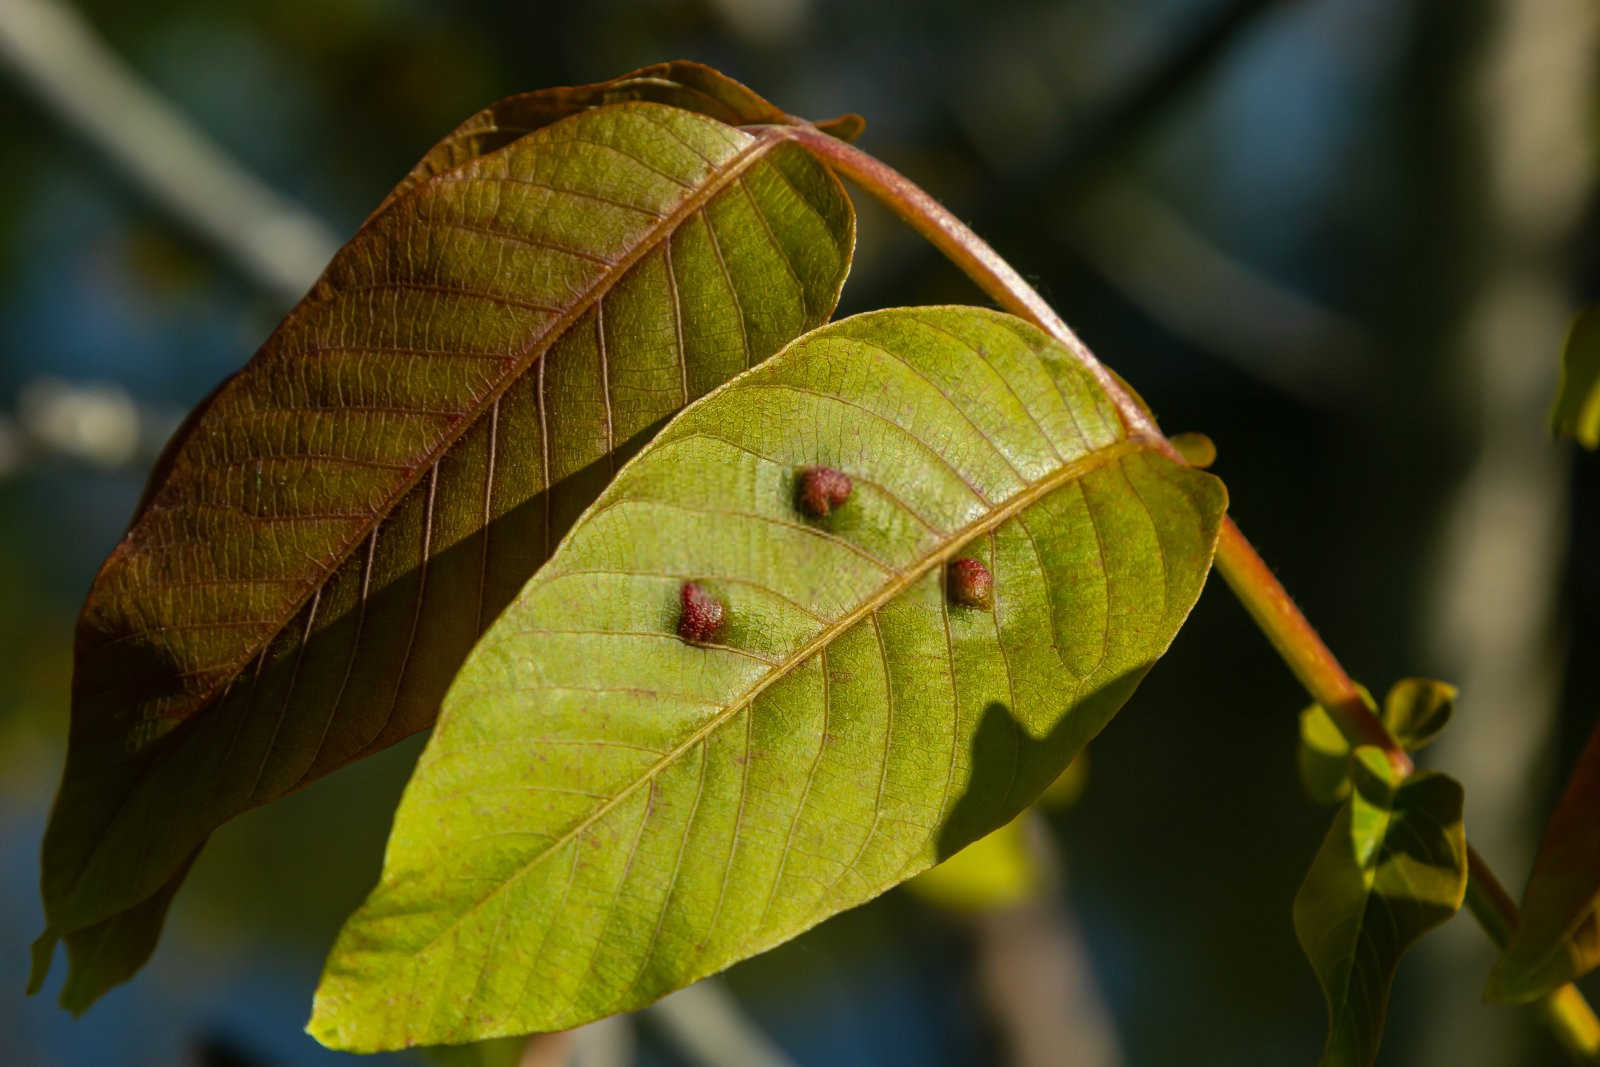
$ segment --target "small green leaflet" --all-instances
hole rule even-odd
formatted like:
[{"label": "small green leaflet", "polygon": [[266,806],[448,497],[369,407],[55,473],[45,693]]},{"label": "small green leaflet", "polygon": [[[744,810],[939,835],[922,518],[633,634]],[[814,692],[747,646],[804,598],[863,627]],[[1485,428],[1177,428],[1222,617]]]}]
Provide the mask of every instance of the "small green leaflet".
[{"label": "small green leaflet", "polygon": [[[1406,678],[1396,683],[1387,693],[1381,712],[1367,689],[1359,687],[1362,700],[1373,713],[1378,714],[1388,732],[1407,751],[1417,751],[1434,740],[1450,721],[1457,693],[1456,687],[1440,681],[1418,678]],[[1350,749],[1347,741],[1325,709],[1313,703],[1301,712],[1298,764],[1301,779],[1308,796],[1317,804],[1332,804],[1344,799],[1350,792]]]},{"label": "small green leaflet", "polygon": [[[968,307],[882,311],[820,328],[684,412],[618,475],[474,650],[448,693],[439,723],[400,804],[380,883],[342,932],[326,965],[309,1030],[328,1046],[365,1051],[565,1028],[639,1006],[774,945],[908,878],[1018,815],[1108,721],[1175,636],[1205,582],[1227,499],[1220,481],[1168,459],[1153,441],[1129,437],[1112,403],[1062,347],[1019,319]],[[694,645],[677,636],[681,591],[692,580],[725,606],[721,636]],[[797,477],[820,463],[853,479],[848,501],[815,519],[797,508]],[[994,576],[989,609],[952,605],[945,572],[961,559],[978,561]]]},{"label": "small green leaflet", "polygon": [[1388,731],[1407,752],[1415,752],[1428,745],[1439,736],[1451,719],[1458,690],[1450,684],[1430,679],[1408,678],[1396,683],[1386,695],[1381,718]]},{"label": "small green leaflet", "polygon": [[[1350,792],[1350,746],[1327,711],[1319,705],[1311,704],[1300,712],[1300,742],[1297,755],[1298,768],[1303,788],[1314,803],[1331,805],[1343,800]],[[1377,714],[1377,705],[1366,688],[1360,687],[1361,697],[1371,711]]]},{"label": "small green leaflet", "polygon": [[1294,929],[1326,995],[1330,1030],[1318,1067],[1366,1067],[1374,1061],[1381,1037],[1389,991],[1401,955],[1423,934],[1453,916],[1463,901],[1467,880],[1466,845],[1462,820],[1463,790],[1448,776],[1423,771],[1400,781],[1383,751],[1366,745],[1354,751],[1351,794],[1340,808],[1294,902]]}]

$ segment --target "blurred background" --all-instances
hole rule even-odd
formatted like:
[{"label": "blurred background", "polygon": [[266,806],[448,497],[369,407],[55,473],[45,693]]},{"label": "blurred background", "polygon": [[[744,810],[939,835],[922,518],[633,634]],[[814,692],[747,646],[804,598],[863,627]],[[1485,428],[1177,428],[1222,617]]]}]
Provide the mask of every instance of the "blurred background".
[{"label": "blurred background", "polygon": [[[798,115],[860,111],[870,123],[861,143],[942,198],[1039,286],[1098,353],[1141,391],[1169,431],[1203,430],[1217,442],[1236,517],[1354,674],[1379,693],[1407,673],[1447,678],[1463,688],[1455,724],[1423,760],[1465,781],[1469,834],[1517,895],[1547,812],[1600,704],[1600,460],[1551,441],[1544,426],[1563,328],[1600,282],[1595,226],[1599,10],[1587,0],[599,0],[535,3],[426,0],[0,1],[0,716],[0,989],[0,1064],[336,1064],[302,1030],[323,952],[376,875],[388,819],[419,744],[405,744],[224,827],[201,857],[148,969],[75,1022],[52,1005],[64,966],[39,998],[22,998],[27,943],[42,929],[36,854],[64,754],[72,622],[94,571],[123,530],[154,452],[185,410],[246,358],[408,165],[455,123],[495,98],[526,89],[604,79],[656,60],[690,57],[717,66]],[[1047,888],[1005,915],[963,915],[898,890],[728,974],[713,996],[590,1033],[577,1043],[586,1064],[1024,1065],[1311,1064],[1323,1039],[1323,1001],[1290,927],[1290,901],[1328,824],[1295,780],[1297,686],[1216,579],[1174,648],[1095,746],[1087,788],[1075,805],[1040,818],[1036,843],[1059,864]],[[1561,1054],[1528,1013],[1478,1003],[1493,952],[1463,914],[1401,964],[1383,1065],[1549,1064]],[[840,311],[980,298],[961,277],[869,203],[860,201],[860,248]],[[751,1045],[729,1054],[683,1036],[683,1018],[721,1019]]]}]

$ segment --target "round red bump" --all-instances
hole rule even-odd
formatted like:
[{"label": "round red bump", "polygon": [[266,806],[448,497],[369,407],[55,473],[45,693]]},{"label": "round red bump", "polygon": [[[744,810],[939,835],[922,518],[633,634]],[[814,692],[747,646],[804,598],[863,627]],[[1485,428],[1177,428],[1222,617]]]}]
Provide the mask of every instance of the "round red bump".
[{"label": "round red bump", "polygon": [[694,581],[683,583],[680,592],[681,611],[677,627],[677,634],[685,640],[694,643],[707,643],[715,640],[722,631],[725,611],[722,603],[702,586]]},{"label": "round red bump", "polygon": [[993,589],[993,576],[983,562],[970,558],[963,558],[950,562],[947,573],[949,596],[957,604],[967,607],[987,610],[992,607]]},{"label": "round red bump", "polygon": [[850,497],[853,490],[853,483],[849,476],[836,469],[819,466],[805,469],[801,474],[798,497],[800,509],[813,518],[825,517],[835,508],[844,504]]}]

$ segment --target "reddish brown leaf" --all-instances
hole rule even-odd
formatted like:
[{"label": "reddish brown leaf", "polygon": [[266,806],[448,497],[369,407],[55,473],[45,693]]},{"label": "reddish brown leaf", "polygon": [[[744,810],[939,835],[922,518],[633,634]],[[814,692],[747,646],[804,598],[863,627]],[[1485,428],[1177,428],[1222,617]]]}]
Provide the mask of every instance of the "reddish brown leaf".
[{"label": "reddish brown leaf", "polygon": [[1595,916],[1600,905],[1600,727],[1598,723],[1573,771],[1563,795],[1548,824],[1524,895],[1519,926],[1490,978],[1486,999],[1519,1002],[1536,999],[1600,966],[1600,937]]},{"label": "reddish brown leaf", "polygon": [[[388,197],[246,367],[222,385],[182,428],[158,465],[134,523],[98,574],[78,624],[69,762],[45,843],[43,882],[49,928],[41,943],[103,940],[106,922],[128,943],[154,943],[163,907],[125,913],[174,888],[186,860],[220,822],[427,727],[464,654],[628,455],[677,409],[830,316],[849,263],[855,227],[849,201],[830,172],[770,128],[794,119],[709,68],[674,62],[598,85],[515,96],[480,113],[438,144]],[[83,1004],[132,970],[76,976]]]}]

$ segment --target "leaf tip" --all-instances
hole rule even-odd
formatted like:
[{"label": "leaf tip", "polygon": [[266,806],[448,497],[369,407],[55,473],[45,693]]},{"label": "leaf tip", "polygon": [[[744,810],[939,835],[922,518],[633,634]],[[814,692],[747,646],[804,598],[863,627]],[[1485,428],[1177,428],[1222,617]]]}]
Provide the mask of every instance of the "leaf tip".
[{"label": "leaf tip", "polygon": [[346,1011],[341,1010],[347,1001],[346,997],[328,991],[330,976],[325,973],[313,996],[312,1009],[303,1029],[305,1033],[323,1047],[334,1051],[349,1052],[376,1051],[375,1047],[364,1045],[359,1039],[360,1024]]},{"label": "leaf tip", "polygon": [[866,121],[863,116],[855,113],[847,113],[831,119],[819,121],[815,124],[820,131],[847,143],[854,142],[865,131]]},{"label": "leaf tip", "polygon": [[1485,1004],[1513,1005],[1531,1002],[1550,992],[1563,983],[1566,979],[1552,972],[1550,967],[1529,967],[1514,943],[1510,950],[1502,954],[1491,971],[1483,990],[1482,999]]},{"label": "leaf tip", "polygon": [[29,976],[27,981],[26,994],[30,996],[37,994],[42,988],[51,968],[59,935],[53,928],[47,928],[32,944],[30,952],[31,956]]}]

